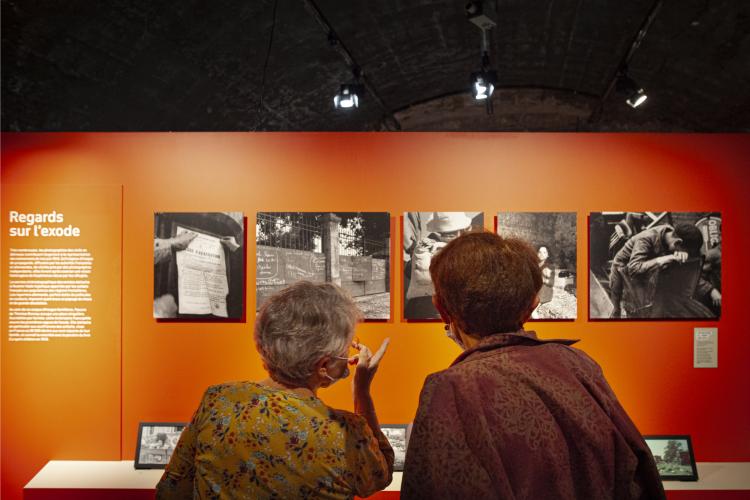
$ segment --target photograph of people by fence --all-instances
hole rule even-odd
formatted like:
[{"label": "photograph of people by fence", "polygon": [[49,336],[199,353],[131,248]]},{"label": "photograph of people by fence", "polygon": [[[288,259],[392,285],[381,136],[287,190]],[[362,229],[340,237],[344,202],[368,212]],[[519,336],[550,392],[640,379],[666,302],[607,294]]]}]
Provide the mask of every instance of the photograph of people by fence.
[{"label": "photograph of people by fence", "polygon": [[390,319],[390,214],[383,212],[258,212],[256,223],[256,306],[257,310],[275,292],[299,280],[335,283],[348,291],[364,314],[365,319],[376,320]]}]

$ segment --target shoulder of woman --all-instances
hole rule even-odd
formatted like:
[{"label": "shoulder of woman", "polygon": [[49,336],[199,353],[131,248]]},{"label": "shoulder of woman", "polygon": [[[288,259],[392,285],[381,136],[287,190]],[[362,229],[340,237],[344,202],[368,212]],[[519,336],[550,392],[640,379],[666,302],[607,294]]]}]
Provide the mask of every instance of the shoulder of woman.
[{"label": "shoulder of woman", "polygon": [[583,350],[570,345],[558,344],[552,344],[559,357],[560,364],[575,372],[580,376],[603,378],[603,372],[600,365],[590,356]]},{"label": "shoulder of woman", "polygon": [[437,393],[444,394],[455,392],[457,386],[461,384],[461,374],[458,368],[460,364],[435,373],[428,375],[421,390],[420,399],[423,403]]},{"label": "shoulder of woman", "polygon": [[224,396],[228,397],[232,395],[244,395],[250,393],[254,393],[263,392],[262,387],[255,383],[243,381],[237,381],[233,382],[228,382],[209,386],[206,390],[203,397],[212,399]]}]

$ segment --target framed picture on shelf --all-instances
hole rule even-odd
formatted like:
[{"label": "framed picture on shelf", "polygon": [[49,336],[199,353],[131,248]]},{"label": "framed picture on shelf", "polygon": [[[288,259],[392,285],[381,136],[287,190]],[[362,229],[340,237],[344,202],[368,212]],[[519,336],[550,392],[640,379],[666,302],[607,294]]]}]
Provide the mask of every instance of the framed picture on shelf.
[{"label": "framed picture on shelf", "polygon": [[698,476],[691,439],[689,435],[651,435],[644,438],[654,457],[660,476],[662,480],[694,481],[698,481]]},{"label": "framed picture on shelf", "polygon": [[139,427],[138,438],[136,450],[135,465],[135,469],[163,469],[169,461],[182,432],[187,424],[179,422],[140,422]]},{"label": "framed picture on shelf", "polygon": [[395,454],[394,467],[394,471],[403,471],[405,462],[406,452],[408,444],[408,424],[383,424],[380,426],[382,431],[387,438],[393,449]]}]

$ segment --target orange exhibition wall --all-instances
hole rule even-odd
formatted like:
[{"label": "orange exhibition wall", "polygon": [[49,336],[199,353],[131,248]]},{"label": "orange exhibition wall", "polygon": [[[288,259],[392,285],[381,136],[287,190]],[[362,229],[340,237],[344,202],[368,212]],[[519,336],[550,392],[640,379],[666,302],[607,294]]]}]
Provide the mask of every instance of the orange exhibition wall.
[{"label": "orange exhibition wall", "polygon": [[[406,210],[484,210],[486,229],[491,229],[497,211],[575,211],[578,215],[578,320],[527,324],[542,337],[580,338],[579,346],[598,361],[622,403],[643,434],[691,434],[698,461],[750,461],[750,352],[747,251],[750,247],[750,141],[747,135],[564,134],[194,133],[71,134],[2,134],[3,266],[8,260],[8,211],[17,203],[45,210],[44,191],[67,186],[114,186],[122,217],[101,230],[121,244],[111,252],[112,287],[96,293],[121,297],[121,309],[90,339],[23,346],[23,355],[8,341],[7,324],[3,319],[2,360],[2,498],[20,498],[22,488],[47,461],[56,459],[133,460],[139,421],[188,421],[207,385],[235,379],[257,379],[265,375],[252,341],[255,301],[255,244],[252,232],[247,239],[246,322],[158,322],[152,318],[154,211],[243,211],[252,230],[256,211],[388,211],[391,215],[393,267],[391,321],[360,324],[357,335],[373,348],[387,336],[393,340],[374,383],[374,397],[382,423],[409,423],[413,418],[425,375],[447,367],[459,352],[439,324],[402,322],[399,216]],[[595,322],[588,321],[587,213],[608,210],[721,211],[723,219],[723,315],[719,321]],[[719,327],[718,369],[693,369],[693,327]],[[352,409],[351,390],[345,382],[320,393],[329,405]],[[7,312],[8,280],[3,276],[3,317]],[[89,203],[87,197],[68,198],[66,204]]]}]

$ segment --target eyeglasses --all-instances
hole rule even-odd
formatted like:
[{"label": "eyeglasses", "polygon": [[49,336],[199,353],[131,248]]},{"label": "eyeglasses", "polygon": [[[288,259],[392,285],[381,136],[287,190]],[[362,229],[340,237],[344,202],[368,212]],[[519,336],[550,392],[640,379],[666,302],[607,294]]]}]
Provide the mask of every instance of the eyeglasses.
[{"label": "eyeglasses", "polygon": [[[338,356],[332,356],[336,359],[347,360],[348,364],[354,365],[358,363],[358,352],[348,357]],[[360,342],[358,337],[355,337],[350,345],[349,349],[354,349],[358,351],[359,349]]]}]

